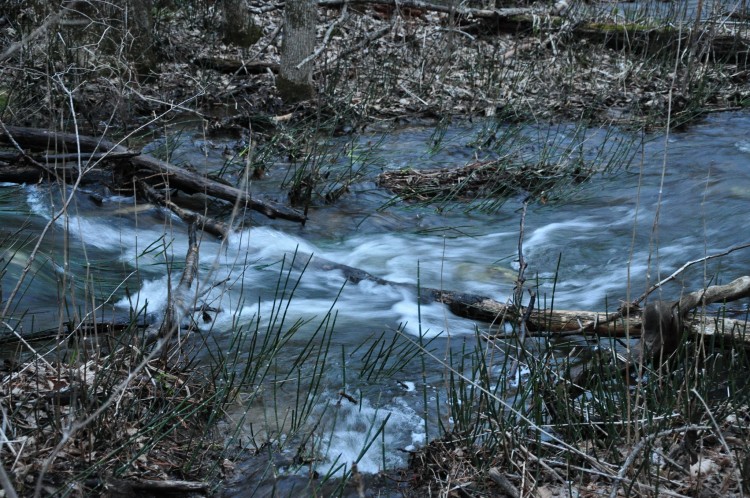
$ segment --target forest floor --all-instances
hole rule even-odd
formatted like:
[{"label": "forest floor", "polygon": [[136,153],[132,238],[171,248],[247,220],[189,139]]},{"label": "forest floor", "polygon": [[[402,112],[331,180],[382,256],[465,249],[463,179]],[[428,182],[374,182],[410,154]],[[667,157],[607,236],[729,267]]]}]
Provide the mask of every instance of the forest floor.
[{"label": "forest floor", "polygon": [[[686,123],[711,111],[739,108],[750,104],[750,74],[746,65],[716,60],[699,52],[713,48],[705,38],[736,35],[740,28],[723,12],[692,47],[652,47],[647,39],[642,46],[621,46],[610,28],[625,23],[620,15],[603,15],[600,10],[571,10],[556,17],[546,3],[530,6],[527,13],[503,21],[420,9],[362,5],[320,10],[315,82],[320,91],[318,100],[295,106],[284,105],[275,91],[275,72],[279,62],[281,11],[253,15],[256,26],[262,27],[263,37],[248,50],[228,46],[206,38],[212,31],[196,24],[195,17],[168,22],[170,43],[157,70],[159,86],[145,87],[160,101],[173,103],[199,95],[195,105],[211,115],[214,126],[247,126],[248,116],[264,115],[294,122],[290,112],[304,111],[337,117],[336,126],[343,131],[426,118],[433,120],[474,117],[521,121],[554,120],[587,121],[602,125],[664,127],[669,116],[673,124]],[[578,29],[583,22],[601,25],[602,42]],[[641,19],[644,26],[656,26],[653,20]],[[244,67],[255,64],[256,75]],[[748,56],[738,47],[740,60]],[[664,42],[654,39],[652,46]]]},{"label": "forest floor", "polygon": [[[557,17],[548,4],[533,4],[520,15],[495,18],[476,17],[484,11],[466,9],[463,14],[362,4],[320,10],[314,79],[319,92],[317,100],[288,105],[279,98],[275,85],[281,42],[282,8],[268,9],[264,2],[255,2],[253,20],[263,36],[248,49],[221,43],[219,14],[211,8],[160,9],[156,23],[156,63],[146,76],[135,77],[131,69],[97,51],[88,64],[106,63],[113,74],[87,79],[71,89],[75,107],[89,133],[118,127],[126,131],[163,113],[203,117],[212,129],[246,129],[254,123],[257,129],[294,124],[297,118],[312,114],[345,132],[420,120],[483,117],[520,121],[565,120],[634,127],[664,127],[669,116],[672,125],[687,123],[708,112],[741,108],[750,103],[750,72],[745,64],[745,45],[739,44],[733,56],[717,61],[711,40],[729,36],[745,36],[746,23],[736,21],[738,13],[717,12],[687,46],[673,46],[652,34],[653,41],[643,40],[643,29],[653,32],[676,21],[634,17],[631,21],[611,8],[612,3],[577,4]],[[19,81],[12,107],[6,110],[16,125],[43,125],[54,113],[53,102],[42,93],[44,73],[32,73],[24,66],[5,65],[4,78]],[[633,37],[630,43],[622,44],[622,37]]]}]

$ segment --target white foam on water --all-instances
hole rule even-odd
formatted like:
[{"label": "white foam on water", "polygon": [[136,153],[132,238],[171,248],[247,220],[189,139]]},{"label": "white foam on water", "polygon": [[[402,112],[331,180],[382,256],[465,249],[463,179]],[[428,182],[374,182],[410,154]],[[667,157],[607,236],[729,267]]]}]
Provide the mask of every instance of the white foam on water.
[{"label": "white foam on water", "polygon": [[[628,270],[630,247],[622,247],[609,243],[607,238],[614,230],[619,232],[612,237],[621,237],[621,230],[633,231],[634,211],[630,209],[623,209],[621,215],[603,227],[601,220],[589,216],[585,216],[562,222],[553,222],[536,229],[524,244],[527,263],[541,267],[551,268],[558,256],[562,254],[563,274],[554,282],[555,275],[553,271],[539,272],[540,281],[539,298],[552,296],[553,284],[555,305],[559,309],[591,309],[600,308],[607,302],[610,307],[619,305],[618,300],[623,298],[624,289],[633,284],[640,285],[646,275],[649,253],[641,247],[633,252]],[[677,261],[684,252],[680,242],[673,245],[660,245],[659,255],[663,265],[670,259]],[[593,257],[597,263],[587,263]],[[628,274],[633,280],[628,282]],[[572,266],[569,260],[576,261]],[[608,257],[600,259],[603,254]]]},{"label": "white foam on water", "polygon": [[597,226],[595,222],[584,218],[576,220],[572,220],[564,222],[552,222],[534,230],[531,235],[524,243],[524,251],[530,256],[545,248],[553,242],[558,237],[565,240],[578,240],[587,238],[587,234]]},{"label": "white foam on water", "polygon": [[42,191],[35,185],[26,187],[26,200],[32,213],[49,220],[53,214],[52,209],[46,197],[42,195]]},{"label": "white foam on water", "polygon": [[471,321],[458,317],[449,311],[446,306],[440,303],[419,304],[410,296],[406,296],[396,304],[390,310],[397,315],[403,331],[417,337],[421,336],[428,339],[441,335],[474,334],[474,325]]},{"label": "white foam on water", "polygon": [[[370,322],[375,326],[394,326],[395,318],[388,313],[394,303],[404,299],[404,291],[396,287],[364,281],[357,284],[347,283],[340,272],[319,270],[312,264],[302,275],[301,268],[308,259],[310,254],[319,251],[314,245],[270,228],[254,228],[232,234],[224,244],[205,238],[200,247],[200,266],[198,278],[200,301],[222,311],[212,315],[212,322],[203,322],[201,312],[194,315],[195,322],[204,330],[227,331],[237,324],[244,325],[253,324],[258,317],[262,324],[267,324],[273,311],[286,306],[292,288],[296,287],[291,307],[285,311],[287,327],[299,320],[310,321],[310,327],[315,328],[334,305],[338,325],[346,321],[357,323]],[[148,301],[150,312],[157,312],[164,309],[169,281],[166,274],[146,282],[130,300],[123,298],[117,303],[119,307],[130,308],[134,303],[142,306]],[[184,237],[177,237],[168,248],[178,262],[187,251],[187,242]],[[295,252],[297,262],[291,271],[283,299],[274,297],[277,284],[284,286]],[[180,274],[172,274],[172,287],[176,286]],[[335,296],[346,282],[346,288],[335,303]],[[222,282],[225,278],[229,279],[224,285],[214,286],[214,282]],[[128,252],[134,258],[135,250]],[[159,263],[157,257],[151,262]],[[283,272],[281,261],[285,260]]]},{"label": "white foam on water", "polygon": [[[324,458],[316,470],[322,474],[332,473],[339,477],[356,462],[359,471],[365,473],[377,473],[387,468],[403,467],[406,463],[406,453],[398,450],[409,448],[414,449],[425,442],[424,421],[402,398],[396,398],[392,402],[380,407],[374,406],[367,398],[357,405],[344,400],[338,405],[336,401],[328,400],[326,411],[322,412],[323,405],[319,407],[323,415],[323,422],[317,434],[322,434],[316,444]],[[385,422],[382,434],[377,432]],[[364,454],[362,453],[370,442],[372,443]]]},{"label": "white foam on water", "polygon": [[[162,237],[164,230],[140,229],[134,232],[117,225],[111,219],[88,216],[84,217],[73,214],[56,218],[55,224],[60,227],[65,227],[69,229],[69,233],[85,244],[99,249],[110,250],[121,253],[121,259],[127,261],[135,258],[138,238],[151,242]],[[53,216],[60,207],[53,207],[49,201],[50,194],[36,185],[26,187],[26,199],[31,212],[44,219],[51,220]]]},{"label": "white foam on water", "polygon": [[297,252],[300,256],[313,254],[318,251],[315,246],[301,239],[269,227],[258,227],[235,232],[228,237],[227,246],[227,255],[235,254],[240,255],[246,252],[252,258],[256,259],[277,258],[284,255],[291,256]]},{"label": "white foam on water", "polygon": [[116,303],[116,307],[124,309],[131,309],[139,311],[145,308],[146,312],[151,313],[161,312],[166,308],[168,295],[166,291],[167,277],[154,280],[148,280],[144,281],[140,289],[134,295],[129,298],[125,296]]},{"label": "white foam on water", "polygon": [[136,204],[134,196],[113,195],[105,197],[102,200],[103,203],[112,203],[133,206]]},{"label": "white foam on water", "polygon": [[750,153],[750,141],[744,140],[740,140],[742,141],[735,142],[734,146],[740,151],[746,153]]},{"label": "white foam on water", "polygon": [[497,248],[503,240],[514,235],[508,233],[495,233],[471,238],[446,238],[420,235],[386,234],[367,235],[348,239],[340,246],[328,248],[328,258],[334,261],[365,270],[378,277],[394,282],[420,284],[424,287],[447,288],[454,290],[474,291],[477,286],[486,289],[487,282],[476,283],[465,278],[468,269],[474,270],[471,274],[480,277],[501,255],[497,254]]},{"label": "white foam on water", "polygon": [[[513,388],[518,388],[521,384],[523,380],[528,379],[531,374],[530,368],[525,364],[519,364],[519,368],[516,369],[513,379],[509,382],[509,386]],[[504,371],[504,367],[503,367],[501,371]]]},{"label": "white foam on water", "polygon": [[[200,301],[221,311],[209,322],[203,322],[200,312],[193,316],[202,329],[226,331],[237,323],[238,314],[245,324],[257,317],[265,320],[279,303],[274,301],[274,287],[287,279],[287,270],[294,259],[294,268],[290,273],[287,294],[296,286],[295,295],[287,317],[287,325],[299,320],[318,322],[331,308],[340,289],[346,284],[335,305],[338,325],[367,323],[374,328],[391,328],[403,323],[407,333],[432,337],[445,332],[452,334],[474,334],[472,322],[455,317],[441,304],[435,303],[418,306],[412,289],[380,284],[366,280],[355,284],[346,282],[341,272],[316,269],[314,263],[301,275],[301,268],[311,255],[367,271],[377,277],[392,281],[455,289],[460,282],[463,290],[491,291],[495,287],[489,282],[474,283],[471,278],[465,279],[464,272],[481,277],[483,265],[496,257],[491,251],[477,250],[473,243],[490,247],[507,234],[496,234],[475,238],[470,245],[461,240],[411,235],[379,234],[356,237],[322,249],[298,237],[267,227],[258,227],[231,233],[223,243],[209,237],[203,238],[200,244],[198,286],[201,292],[207,290]],[[119,308],[141,310],[147,303],[149,312],[157,313],[166,307],[169,285],[176,287],[180,275],[178,266],[168,277],[166,259],[182,263],[188,248],[188,242],[182,231],[164,234],[163,226],[122,227],[107,217],[73,216],[56,220],[57,225],[65,226],[84,243],[102,250],[114,252],[119,260],[141,271],[142,288],[117,302]],[[36,187],[27,187],[28,203],[34,213],[51,220],[53,212],[47,192]],[[456,274],[447,273],[453,268],[465,259],[470,259]],[[117,198],[107,202],[129,202],[132,198]],[[212,287],[214,283],[229,279],[226,284]],[[476,261],[478,253],[485,258]]]},{"label": "white foam on water", "polygon": [[[259,317],[263,325],[271,316],[271,311],[279,306],[278,298],[274,303],[274,289],[278,281],[283,259],[287,269],[295,257],[297,261],[291,275],[287,295],[296,286],[295,296],[286,316],[287,326],[299,320],[312,322],[310,327],[315,327],[333,305],[338,326],[367,323],[374,328],[388,328],[403,324],[407,333],[428,338],[441,334],[474,334],[474,323],[455,316],[439,303],[417,305],[413,288],[405,288],[364,280],[356,284],[346,282],[341,272],[317,269],[314,263],[302,275],[299,270],[311,253],[325,259],[357,266],[362,259],[374,266],[369,256],[379,257],[413,244],[415,240],[405,240],[392,236],[385,236],[383,241],[371,240],[371,244],[356,245],[356,250],[329,249],[323,250],[298,238],[267,227],[254,228],[231,234],[224,244],[206,238],[201,244],[199,280],[202,289],[211,289],[200,300],[222,312],[214,315],[212,322],[203,322],[201,314],[193,316],[201,329],[225,331],[238,323],[247,325]],[[147,281],[132,301],[142,305],[149,302],[149,311],[158,312],[166,303],[167,276]],[[178,261],[187,250],[187,242],[184,237],[175,237],[169,249]],[[230,277],[226,285],[210,288],[214,283]],[[129,308],[132,302],[122,298],[118,306]],[[344,284],[344,290],[334,304],[335,297]],[[384,272],[374,269],[373,274],[380,277]],[[173,288],[180,276],[173,274]],[[126,252],[134,259],[135,249]],[[282,283],[287,278],[285,270],[281,277]],[[430,249],[437,255],[443,250]]]},{"label": "white foam on water", "polygon": [[[217,316],[219,322],[208,326],[231,326],[236,312],[241,311],[244,316],[252,316],[258,313],[258,294],[251,292],[258,288],[265,288],[277,281],[280,267],[278,263],[288,252],[292,254],[297,246],[286,236],[270,229],[255,229],[231,234],[225,243],[207,237],[201,241],[199,251],[199,271],[196,281],[202,295],[201,300],[210,306],[225,310]],[[134,238],[124,240],[123,258],[128,260],[135,266],[136,257],[141,268],[150,265],[149,270],[162,272],[161,277],[146,281],[131,301],[141,306],[148,301],[150,311],[159,311],[164,309],[170,279],[163,264],[165,256],[159,250],[168,243],[168,256],[179,262],[183,261],[188,249],[188,242],[185,236],[177,236],[167,242],[160,241],[161,233],[139,230]],[[261,313],[270,311],[272,305],[272,301],[261,303]],[[171,277],[172,288],[176,287],[180,277],[180,273],[174,273]],[[130,308],[132,302],[124,298],[117,303],[120,307]],[[154,250],[145,255],[146,247],[155,242]],[[214,286],[214,282],[220,282],[229,279],[224,285]],[[267,264],[273,264],[269,270],[263,267]],[[247,295],[240,294],[241,288]],[[135,240],[142,240],[137,246]]]},{"label": "white foam on water", "polygon": [[[97,221],[91,218],[83,218],[79,216],[70,216],[67,221],[70,233],[78,236],[78,238],[86,244],[101,249],[117,249],[124,246],[129,246],[132,244],[123,240],[130,237],[122,228],[116,226],[111,223]],[[65,223],[61,217],[57,224]]]},{"label": "white foam on water", "polygon": [[[285,323],[290,325],[298,320],[308,321],[315,327],[334,304],[335,297],[346,282],[341,272],[317,270],[312,264],[301,277],[300,269],[311,255],[371,272],[374,276],[395,282],[419,283],[426,287],[438,287],[485,293],[497,290],[493,282],[474,282],[473,277],[483,278],[483,267],[497,257],[492,251],[501,239],[514,234],[499,233],[473,238],[469,244],[465,240],[411,235],[380,234],[355,237],[335,246],[322,249],[298,237],[267,227],[258,227],[231,233],[223,243],[208,237],[202,239],[199,254],[200,269],[197,281],[200,289],[209,291],[200,301],[222,311],[213,314],[211,322],[204,322],[199,312],[193,317],[203,330],[228,331],[237,323],[248,324],[258,317],[263,322],[280,303],[274,301],[274,289],[279,281],[283,262],[287,269],[295,259],[295,269],[290,273],[288,293],[294,285],[297,289]],[[57,221],[61,226],[64,222],[80,240],[96,248],[116,252],[120,260],[141,270],[145,279],[141,289],[117,302],[119,308],[141,310],[147,303],[149,312],[158,313],[166,307],[169,284],[174,288],[179,280],[179,271],[167,277],[165,259],[183,262],[188,246],[187,238],[181,233],[164,235],[162,226],[124,229],[106,218],[71,216]],[[474,334],[473,322],[453,316],[440,302],[418,305],[412,288],[384,285],[365,280],[356,284],[348,283],[335,304],[338,326],[367,323],[374,328],[390,328],[402,324],[407,334],[429,338],[442,334]],[[53,215],[47,195],[41,188],[28,188],[28,202],[34,212],[48,219]],[[227,284],[212,288],[213,283],[227,279]],[[287,277],[285,273],[281,275],[282,284]],[[451,268],[462,268],[450,274]]]}]

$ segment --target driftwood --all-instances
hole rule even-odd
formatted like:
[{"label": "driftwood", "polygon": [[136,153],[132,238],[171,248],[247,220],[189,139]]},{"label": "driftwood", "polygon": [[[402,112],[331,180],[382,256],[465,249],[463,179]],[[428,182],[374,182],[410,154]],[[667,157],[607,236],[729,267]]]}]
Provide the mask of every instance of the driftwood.
[{"label": "driftwood", "polygon": [[[306,219],[304,214],[294,209],[269,201],[265,201],[253,198],[249,192],[207,178],[144,154],[133,155],[134,152],[121,145],[115,144],[105,139],[33,128],[7,127],[9,135],[0,132],[0,145],[11,145],[14,141],[25,149],[50,150],[64,154],[93,153],[114,153],[119,158],[129,156],[124,159],[118,159],[119,163],[129,165],[131,170],[126,172],[152,185],[159,185],[169,188],[176,188],[188,193],[200,193],[230,202],[238,202],[271,218],[279,218],[303,223]],[[121,165],[119,170],[124,172],[125,168]],[[87,171],[91,166],[85,166]]]},{"label": "driftwood", "polygon": [[734,301],[746,297],[750,297],[750,277],[743,276],[725,285],[721,285],[711,286],[703,290],[693,292],[683,297],[679,301],[679,306],[682,312],[686,313],[690,310],[703,303],[708,304],[723,301]]}]

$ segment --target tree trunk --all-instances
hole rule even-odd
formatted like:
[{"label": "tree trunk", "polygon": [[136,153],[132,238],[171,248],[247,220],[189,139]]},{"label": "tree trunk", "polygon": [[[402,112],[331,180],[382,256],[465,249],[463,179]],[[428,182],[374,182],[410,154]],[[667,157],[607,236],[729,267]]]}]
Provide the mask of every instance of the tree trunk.
[{"label": "tree trunk", "polygon": [[127,26],[127,33],[131,39],[128,48],[130,55],[130,60],[134,61],[136,71],[140,77],[147,77],[156,64],[156,56],[154,50],[153,23],[152,16],[153,0],[129,0],[127,5],[129,12]]},{"label": "tree trunk", "polygon": [[249,47],[256,43],[262,36],[262,30],[253,23],[248,11],[244,0],[222,0],[223,16],[223,41],[227,44],[233,44],[245,48]]},{"label": "tree trunk", "polygon": [[284,13],[284,35],[281,56],[280,74],[277,80],[277,88],[283,100],[287,102],[295,102],[312,98],[315,94],[312,78],[313,60],[300,64],[313,53],[315,44],[317,13],[317,8],[315,0],[287,0]]}]

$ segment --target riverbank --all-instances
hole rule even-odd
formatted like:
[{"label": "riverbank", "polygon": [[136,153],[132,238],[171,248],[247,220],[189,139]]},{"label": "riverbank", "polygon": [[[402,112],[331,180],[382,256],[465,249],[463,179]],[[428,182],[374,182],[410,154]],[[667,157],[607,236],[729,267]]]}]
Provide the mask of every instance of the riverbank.
[{"label": "riverbank", "polygon": [[[464,6],[453,10],[416,2],[420,7],[357,3],[320,9],[314,71],[318,97],[292,106],[281,101],[275,88],[281,41],[282,9],[259,2],[250,6],[251,18],[261,37],[247,49],[222,43],[220,11],[194,3],[178,9],[165,7],[157,12],[156,31],[158,62],[136,80],[115,75],[97,77],[84,67],[78,72],[79,83],[70,89],[79,123],[88,132],[100,132],[105,122],[108,129],[129,130],[154,116],[189,113],[205,119],[210,130],[284,129],[312,118],[342,132],[384,124],[425,119],[440,121],[454,117],[482,116],[514,121],[569,120],[637,128],[687,124],[705,113],[746,107],[750,98],[747,83],[745,21],[743,12],[705,5],[703,22],[695,22],[687,12],[635,8],[628,12],[610,4],[575,3],[571,8],[551,8],[546,2],[493,12]],[[39,99],[41,86],[26,84],[7,89],[8,109],[16,125],[43,126],[58,109],[50,99]],[[119,73],[134,71],[127,61],[112,60],[102,46],[86,54],[90,68],[104,64]],[[3,70],[6,81],[37,80],[40,84],[44,77],[23,64],[8,64]],[[678,24],[688,38],[664,39]],[[5,42],[12,43],[14,31],[5,28]],[[163,126],[159,119],[148,128]]]}]

